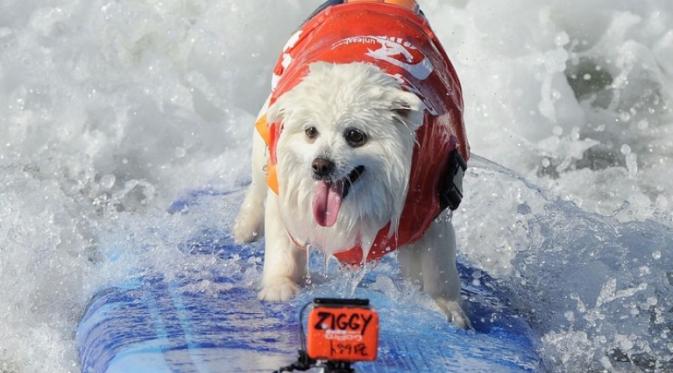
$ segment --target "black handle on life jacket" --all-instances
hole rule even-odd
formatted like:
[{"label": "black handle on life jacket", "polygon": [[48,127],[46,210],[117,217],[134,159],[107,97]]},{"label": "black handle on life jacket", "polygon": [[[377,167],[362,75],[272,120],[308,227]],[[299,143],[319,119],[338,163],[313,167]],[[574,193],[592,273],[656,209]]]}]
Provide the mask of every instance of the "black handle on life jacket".
[{"label": "black handle on life jacket", "polygon": [[443,182],[444,185],[441,185],[439,194],[440,206],[442,210],[448,207],[452,210],[456,210],[459,206],[463,197],[463,178],[468,165],[456,148],[450,153],[447,167],[446,178]]},{"label": "black handle on life jacket", "polygon": [[314,17],[319,13],[326,9],[326,8],[330,7],[334,5],[339,5],[344,3],[344,0],[328,0],[317,8],[304,22],[305,23],[312,19]]}]

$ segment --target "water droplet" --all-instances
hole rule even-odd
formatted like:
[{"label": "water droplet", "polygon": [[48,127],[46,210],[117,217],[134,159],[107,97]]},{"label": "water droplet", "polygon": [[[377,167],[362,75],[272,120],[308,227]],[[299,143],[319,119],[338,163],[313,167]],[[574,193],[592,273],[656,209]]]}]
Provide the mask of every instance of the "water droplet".
[{"label": "water droplet", "polygon": [[575,319],[574,313],[571,311],[567,311],[564,313],[564,317],[570,322],[573,322]]},{"label": "water droplet", "polygon": [[103,176],[102,175],[100,182],[101,187],[107,190],[111,189],[114,185],[116,181],[116,177],[112,174],[107,174]]},{"label": "water droplet", "polygon": [[621,112],[619,116],[621,121],[624,122],[628,122],[631,118],[631,114],[627,112]]},{"label": "water droplet", "polygon": [[645,130],[649,127],[649,123],[646,119],[642,119],[644,120],[639,121],[637,125],[638,129],[641,130]]},{"label": "water droplet", "polygon": [[570,40],[568,34],[565,32],[559,32],[555,37],[555,45],[559,47],[561,47],[569,43]]},{"label": "water droplet", "polygon": [[631,149],[629,145],[625,144],[623,144],[620,149],[620,151],[623,155],[627,155],[631,153]]}]

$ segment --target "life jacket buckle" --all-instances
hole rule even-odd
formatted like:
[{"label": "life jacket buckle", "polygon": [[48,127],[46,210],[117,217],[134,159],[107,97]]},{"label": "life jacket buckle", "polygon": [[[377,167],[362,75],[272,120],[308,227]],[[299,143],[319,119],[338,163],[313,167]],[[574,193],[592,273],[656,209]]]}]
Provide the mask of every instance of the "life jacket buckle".
[{"label": "life jacket buckle", "polygon": [[439,197],[440,201],[440,206],[443,210],[448,207],[452,210],[456,210],[459,206],[463,197],[463,180],[467,165],[465,161],[457,149],[454,149],[449,156],[447,177],[448,175],[448,180],[445,180],[446,184],[443,188],[440,188],[440,193]]}]

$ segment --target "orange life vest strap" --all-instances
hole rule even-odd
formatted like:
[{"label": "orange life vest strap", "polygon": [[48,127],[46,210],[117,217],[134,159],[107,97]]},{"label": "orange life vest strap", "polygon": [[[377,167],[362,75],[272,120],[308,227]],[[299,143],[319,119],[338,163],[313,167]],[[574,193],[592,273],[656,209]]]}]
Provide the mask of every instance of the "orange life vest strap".
[{"label": "orange life vest strap", "polygon": [[[266,115],[262,115],[257,121],[255,126],[257,131],[264,141],[268,149],[277,140],[273,138],[272,130],[269,126],[267,120]],[[277,174],[277,170],[275,162],[271,158],[271,154],[266,166],[266,170],[267,182],[268,186],[274,193],[279,194],[279,186]]]}]

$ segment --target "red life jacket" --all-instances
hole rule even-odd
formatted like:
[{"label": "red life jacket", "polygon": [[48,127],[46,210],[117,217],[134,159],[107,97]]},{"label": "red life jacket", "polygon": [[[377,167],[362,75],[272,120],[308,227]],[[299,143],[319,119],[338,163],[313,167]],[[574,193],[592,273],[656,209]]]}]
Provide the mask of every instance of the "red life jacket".
[{"label": "red life jacket", "polygon": [[[411,6],[391,4],[384,1],[355,1],[327,7],[308,20],[286,45],[274,69],[273,89],[268,105],[272,105],[279,97],[296,86],[307,73],[309,64],[316,62],[343,63],[362,62],[374,64],[401,82],[403,88],[416,94],[424,103],[426,107],[423,125],[417,130],[407,197],[397,232],[389,237],[389,224],[379,231],[366,261],[376,260],[400,246],[419,240],[445,207],[456,209],[462,197],[462,176],[470,153],[463,122],[463,104],[461,87],[456,73],[440,43],[414,1],[401,1]],[[279,194],[276,172],[276,146],[282,130],[281,123],[267,123],[263,114],[257,122],[257,129],[266,142],[270,155],[267,170],[268,185],[275,193]],[[334,254],[343,264],[363,264],[363,251],[359,245]]]}]

